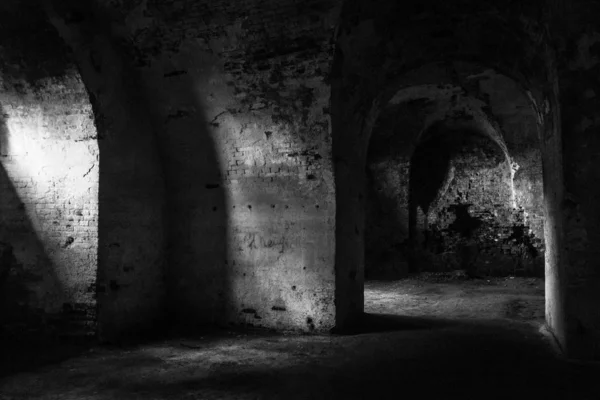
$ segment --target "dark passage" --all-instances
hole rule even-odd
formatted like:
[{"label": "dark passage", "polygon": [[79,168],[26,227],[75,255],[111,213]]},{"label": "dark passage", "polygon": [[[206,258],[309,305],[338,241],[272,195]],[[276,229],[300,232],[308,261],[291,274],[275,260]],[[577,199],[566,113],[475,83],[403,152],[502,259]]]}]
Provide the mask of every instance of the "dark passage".
[{"label": "dark passage", "polygon": [[600,358],[600,251],[600,169],[596,162],[600,153],[600,1],[290,0],[204,1],[188,0],[2,0],[0,8],[0,399],[394,399],[403,397],[481,399],[600,399],[597,377]]}]

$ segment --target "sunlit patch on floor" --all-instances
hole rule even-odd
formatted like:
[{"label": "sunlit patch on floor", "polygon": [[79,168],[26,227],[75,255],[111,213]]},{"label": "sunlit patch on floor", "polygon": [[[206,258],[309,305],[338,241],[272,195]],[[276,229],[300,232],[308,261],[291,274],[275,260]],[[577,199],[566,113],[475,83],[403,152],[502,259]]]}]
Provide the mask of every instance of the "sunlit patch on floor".
[{"label": "sunlit patch on floor", "polygon": [[415,278],[393,281],[366,281],[365,286],[365,313],[384,314],[452,319],[510,319],[534,323],[538,325],[544,322],[544,281],[540,278],[487,278],[471,280],[460,280],[452,279],[440,280],[433,277],[413,277]]},{"label": "sunlit patch on floor", "polygon": [[491,387],[496,398],[513,398],[515,394],[524,398],[561,399],[565,398],[594,399],[589,383],[600,371],[594,367],[575,367],[558,359],[533,325],[543,321],[543,280],[509,278],[442,282],[429,282],[419,279],[385,282],[367,282],[365,292],[365,314],[362,326],[347,335],[304,336],[275,334],[264,332],[222,331],[200,336],[169,337],[157,342],[142,344],[129,348],[95,347],[78,356],[42,369],[9,377],[0,383],[0,399],[66,399],[70,400],[147,399],[153,400],[206,399],[346,399],[387,398],[402,383],[403,390],[421,394],[423,398],[471,398],[473,393],[487,393]]}]

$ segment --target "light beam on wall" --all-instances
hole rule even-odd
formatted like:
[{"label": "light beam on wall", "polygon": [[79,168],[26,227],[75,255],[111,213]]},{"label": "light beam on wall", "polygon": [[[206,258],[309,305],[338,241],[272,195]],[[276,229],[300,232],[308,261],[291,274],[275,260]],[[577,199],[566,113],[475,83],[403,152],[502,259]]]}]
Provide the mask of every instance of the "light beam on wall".
[{"label": "light beam on wall", "polygon": [[39,278],[39,282],[30,285],[29,289],[37,297],[33,301],[47,312],[58,312],[65,303],[91,304],[95,302],[90,287],[95,283],[97,263],[99,155],[95,127],[93,123],[91,107],[80,100],[69,104],[47,104],[20,97],[6,97],[0,100],[4,110],[4,126],[1,162],[12,185],[23,206],[23,210],[51,265],[42,265],[42,254],[35,255],[30,241],[14,238],[15,256],[21,259],[24,270]]}]

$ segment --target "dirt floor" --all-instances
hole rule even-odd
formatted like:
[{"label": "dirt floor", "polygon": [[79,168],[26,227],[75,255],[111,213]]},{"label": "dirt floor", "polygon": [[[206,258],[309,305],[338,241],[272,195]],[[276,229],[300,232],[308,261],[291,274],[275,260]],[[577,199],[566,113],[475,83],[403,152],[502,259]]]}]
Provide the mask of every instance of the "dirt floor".
[{"label": "dirt floor", "polygon": [[[352,333],[346,335],[310,336],[287,335],[250,331],[213,332],[200,336],[177,336],[129,347],[89,347],[73,345],[55,350],[63,359],[59,361],[41,350],[44,346],[38,344],[27,351],[4,353],[5,362],[14,366],[11,374],[0,381],[0,399],[361,399],[395,399],[413,397],[428,399],[553,399],[600,400],[600,367],[590,364],[570,363],[558,358],[537,328],[543,321],[543,281],[538,279],[498,279],[464,280],[459,277],[433,275],[398,281],[367,283],[365,291],[366,316],[363,324]],[[42,365],[34,370],[17,372],[32,350]]]},{"label": "dirt floor", "polygon": [[365,285],[365,313],[388,314],[408,316],[438,318],[447,318],[455,320],[472,319],[504,319],[527,322],[538,327],[544,323],[544,280],[539,278],[520,278],[519,277],[468,279],[458,271],[455,273],[425,273],[409,279],[390,281],[368,281]]}]

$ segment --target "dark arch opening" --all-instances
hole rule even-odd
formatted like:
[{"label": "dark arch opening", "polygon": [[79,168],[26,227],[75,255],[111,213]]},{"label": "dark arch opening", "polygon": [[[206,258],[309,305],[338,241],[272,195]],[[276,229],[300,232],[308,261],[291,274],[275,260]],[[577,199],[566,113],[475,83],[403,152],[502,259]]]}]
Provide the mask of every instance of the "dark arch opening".
[{"label": "dark arch opening", "polygon": [[[556,237],[553,223],[545,228],[545,236],[542,240],[541,229],[536,229],[537,241],[533,242],[530,235],[532,230],[526,225],[527,214],[532,205],[523,200],[527,191],[527,175],[519,171],[519,182],[514,178],[519,166],[509,155],[519,143],[515,135],[509,136],[510,142],[504,143],[501,118],[509,119],[502,111],[496,116],[495,107],[484,101],[480,103],[477,96],[472,97],[472,83],[468,90],[460,89],[461,79],[457,89],[453,89],[454,79],[444,68],[438,72],[434,68],[421,76],[417,73],[393,80],[398,84],[394,92],[393,85],[383,87],[371,104],[365,99],[358,101],[344,99],[337,91],[344,86],[343,78],[333,85],[332,104],[345,105],[337,115],[347,115],[345,125],[340,123],[342,119],[333,119],[334,157],[336,165],[338,224],[336,228],[338,251],[336,255],[337,283],[338,324],[350,326],[361,320],[364,311],[370,309],[361,307],[356,304],[365,299],[365,294],[354,292],[364,288],[364,277],[370,278],[368,258],[373,255],[367,242],[360,243],[373,231],[364,219],[369,215],[369,202],[373,197],[368,188],[374,186],[373,170],[369,165],[374,147],[388,147],[393,140],[386,143],[371,135],[388,115],[403,104],[413,104],[413,111],[403,109],[405,115],[413,114],[396,127],[401,130],[402,153],[405,158],[417,148],[417,144],[425,142],[428,136],[427,129],[446,118],[451,120],[449,125],[460,130],[478,130],[486,136],[487,145],[493,148],[505,177],[506,187],[512,194],[505,196],[505,202],[510,203],[504,216],[493,215],[493,219],[503,219],[514,222],[515,227],[504,231],[503,240],[518,241],[534,262],[535,273],[540,274],[543,269],[544,255],[534,247],[550,243],[552,252]],[[556,165],[553,160],[560,157],[555,148],[542,146],[535,139],[533,145],[537,152],[539,171],[536,176],[540,183],[535,203],[548,214],[548,204],[555,202],[554,198],[545,198],[549,188],[542,189],[542,156],[545,167],[544,177]],[[531,107],[530,122],[534,125],[527,130],[538,137],[544,130],[553,128],[537,118],[536,90],[523,89],[522,83],[514,83],[521,109]],[[394,241],[393,246],[402,257],[400,269],[409,270],[412,246],[409,240]],[[486,76],[485,80],[494,74],[512,82],[510,78],[480,66],[474,69],[464,69],[458,72],[466,75],[467,80],[474,79],[476,84],[480,76]],[[553,313],[559,312],[554,305],[557,282],[554,275],[546,282],[546,292],[551,292],[545,307]],[[452,214],[457,214],[473,222],[473,215],[474,207],[458,204],[453,207]],[[456,109],[455,94],[460,97],[473,99]],[[545,271],[551,271],[557,267],[552,255]],[[346,126],[343,144],[337,129],[342,125]],[[344,260],[344,271],[357,270],[347,275],[341,270],[340,260]],[[539,316],[543,319],[543,295],[539,308]],[[439,107],[440,101],[453,106],[445,109]],[[455,120],[462,118],[471,121],[462,125]],[[407,203],[404,224],[410,218]],[[460,236],[461,229],[455,224],[452,229]],[[534,157],[530,154],[520,155],[521,159]],[[552,221],[555,216],[551,215],[545,221]],[[344,182],[347,177],[352,177],[352,181]],[[555,187],[558,182],[551,182],[551,187]],[[520,269],[528,263],[519,263]],[[436,182],[445,181],[441,176]],[[373,97],[372,88],[367,91]],[[354,258],[359,261],[351,261],[351,253]],[[375,139],[381,142],[375,146]],[[525,210],[519,208],[525,203]],[[441,97],[437,94],[443,92]]]},{"label": "dark arch opening", "polygon": [[438,128],[418,144],[411,158],[409,201],[409,212],[410,272],[448,272],[454,270],[463,270],[470,276],[543,276],[543,238],[535,238],[523,217],[524,209],[518,206],[515,200],[510,158],[497,144],[484,134],[475,130]]}]

